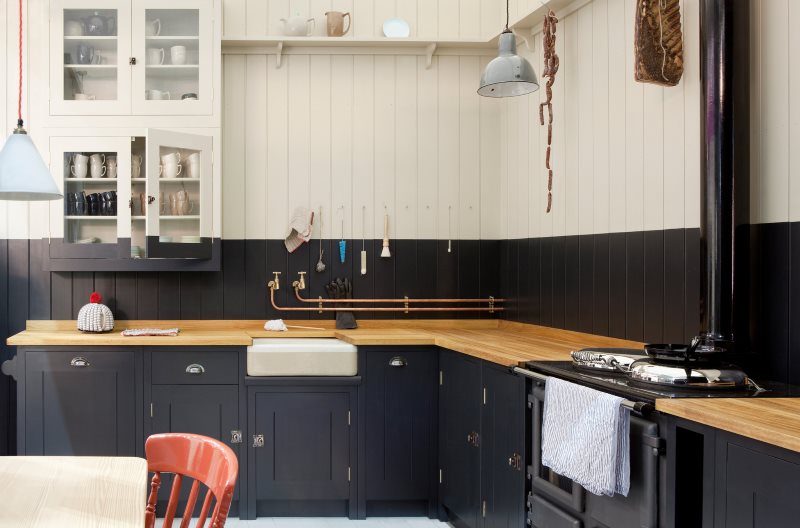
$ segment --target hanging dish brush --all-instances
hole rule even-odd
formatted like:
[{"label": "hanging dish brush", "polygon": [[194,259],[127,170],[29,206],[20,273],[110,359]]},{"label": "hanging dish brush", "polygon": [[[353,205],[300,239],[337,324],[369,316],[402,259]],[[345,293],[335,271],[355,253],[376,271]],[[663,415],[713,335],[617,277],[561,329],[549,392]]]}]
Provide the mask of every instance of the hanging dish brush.
[{"label": "hanging dish brush", "polygon": [[316,265],[316,271],[320,273],[325,272],[326,266],[323,260],[324,249],[323,248],[322,215],[322,206],[320,206],[319,209],[319,259]]},{"label": "hanging dish brush", "polygon": [[339,242],[339,246],[340,262],[343,263],[345,262],[346,254],[346,242],[344,239],[344,208],[342,205],[341,233],[342,238]]},{"label": "hanging dish brush", "polygon": [[391,256],[389,245],[389,236],[388,227],[389,217],[388,212],[385,212],[384,219],[384,229],[383,246],[381,254],[381,258],[390,258]]},{"label": "hanging dish brush", "polygon": [[365,248],[365,212],[366,206],[362,206],[362,239],[361,262],[361,275],[366,275],[367,271],[367,254]]}]

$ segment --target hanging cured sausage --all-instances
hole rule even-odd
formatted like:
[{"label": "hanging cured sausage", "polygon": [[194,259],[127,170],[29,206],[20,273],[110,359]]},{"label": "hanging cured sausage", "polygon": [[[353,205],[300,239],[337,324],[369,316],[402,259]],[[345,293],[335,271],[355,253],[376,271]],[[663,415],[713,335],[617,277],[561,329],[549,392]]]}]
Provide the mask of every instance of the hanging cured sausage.
[{"label": "hanging cured sausage", "polygon": [[553,172],[551,165],[552,126],[553,122],[552,88],[559,66],[559,58],[555,51],[556,31],[557,18],[552,10],[544,18],[542,34],[544,61],[543,77],[547,78],[546,87],[546,101],[540,104],[539,110],[540,126],[545,124],[544,110],[547,109],[548,115],[548,129],[545,165],[548,172],[547,214],[552,210],[552,194]]},{"label": "hanging cured sausage", "polygon": [[652,83],[667,86],[674,86],[678,84],[683,73],[682,36],[679,0],[637,0],[635,28],[635,79],[640,82]]}]

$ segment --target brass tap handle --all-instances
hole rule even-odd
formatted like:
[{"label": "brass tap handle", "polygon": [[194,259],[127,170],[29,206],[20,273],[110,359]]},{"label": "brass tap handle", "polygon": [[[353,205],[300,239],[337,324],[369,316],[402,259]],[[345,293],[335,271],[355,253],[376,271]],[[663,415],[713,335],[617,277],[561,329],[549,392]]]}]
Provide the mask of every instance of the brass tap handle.
[{"label": "brass tap handle", "polygon": [[306,288],[305,279],[306,272],[302,271],[301,271],[299,272],[298,273],[299,277],[298,281],[293,282],[292,286],[298,290],[303,290]]},{"label": "brass tap handle", "polygon": [[274,279],[268,283],[268,287],[273,290],[279,290],[280,288],[280,282],[279,277],[281,274],[281,272],[273,272],[274,276]]}]

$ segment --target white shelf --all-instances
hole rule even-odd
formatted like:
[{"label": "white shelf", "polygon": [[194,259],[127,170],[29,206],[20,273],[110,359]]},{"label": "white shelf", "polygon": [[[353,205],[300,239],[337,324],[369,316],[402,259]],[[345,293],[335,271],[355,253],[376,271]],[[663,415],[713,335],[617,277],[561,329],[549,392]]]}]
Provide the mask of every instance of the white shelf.
[{"label": "white shelf", "polygon": [[118,36],[92,36],[86,35],[84,36],[65,36],[63,37],[65,41],[90,41],[94,42],[105,41],[116,41]]},{"label": "white shelf", "polygon": [[115,178],[65,178],[65,182],[93,183],[102,184],[110,182],[115,182],[119,181]]},{"label": "white shelf", "polygon": [[147,179],[145,178],[131,178],[131,182],[136,183],[146,183]]},{"label": "white shelf", "polygon": [[64,218],[68,220],[79,221],[85,221],[89,220],[94,221],[101,221],[112,220],[116,222],[117,216],[86,216],[66,215]]},{"label": "white shelf", "polygon": [[116,64],[65,64],[64,68],[68,69],[87,70],[114,70],[117,68]]},{"label": "white shelf", "polygon": [[159,216],[159,220],[163,220],[174,221],[180,220],[182,221],[187,220],[196,221],[200,219],[200,215],[165,215],[163,216]]},{"label": "white shelf", "polygon": [[191,36],[169,35],[161,35],[157,36],[147,36],[145,40],[157,42],[158,41],[173,41],[171,40],[180,41],[199,41],[199,36]]},{"label": "white shelf", "polygon": [[180,178],[159,178],[159,182],[170,183],[195,182],[199,182],[201,180],[198,178],[182,178],[178,177]]}]

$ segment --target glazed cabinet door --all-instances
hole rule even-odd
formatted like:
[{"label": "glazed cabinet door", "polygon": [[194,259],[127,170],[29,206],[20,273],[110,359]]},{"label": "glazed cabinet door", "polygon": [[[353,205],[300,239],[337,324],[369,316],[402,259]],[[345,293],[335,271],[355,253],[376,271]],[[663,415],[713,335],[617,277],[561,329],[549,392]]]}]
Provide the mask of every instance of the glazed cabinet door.
[{"label": "glazed cabinet door", "polygon": [[212,111],[212,101],[215,96],[212,83],[215,52],[219,53],[214,44],[214,0],[173,0],[167,3],[157,0],[134,0],[132,16],[132,36],[133,54],[138,59],[132,70],[132,97],[133,115],[209,115]]},{"label": "glazed cabinet door", "polygon": [[137,352],[129,350],[80,351],[27,350],[25,363],[24,445],[20,446],[23,455],[99,456],[136,456],[140,440],[137,431],[140,390],[141,376],[137,374]]},{"label": "glazed cabinet door", "polygon": [[185,258],[206,259],[211,258],[213,215],[213,181],[212,152],[213,138],[206,136],[162,130],[149,129],[147,133],[146,170],[147,192],[148,197],[145,214],[146,220],[146,242],[148,258]]},{"label": "glazed cabinet door", "polygon": [[468,527],[477,527],[480,519],[480,485],[481,421],[481,361],[454,352],[442,351],[440,355],[439,419],[439,457],[441,474],[440,497],[441,504],[451,516],[455,516]]},{"label": "glazed cabinet door", "polygon": [[484,363],[483,370],[484,402],[482,410],[481,489],[482,500],[481,507],[485,528],[513,528],[525,525],[525,440],[526,398],[524,378],[513,374],[501,367]]},{"label": "glazed cabinet door", "polygon": [[130,26],[131,4],[129,0],[51,0],[50,23],[50,114],[55,115],[120,115],[129,114],[131,109],[130,76],[131,37]]},{"label": "glazed cabinet door", "polygon": [[50,137],[50,169],[64,196],[64,200],[53,204],[51,218],[51,237],[49,248],[51,258],[127,258],[131,232],[131,211],[128,206],[131,195],[131,188],[128,184],[131,168],[131,140],[127,137],[72,136],[68,137]]},{"label": "glazed cabinet door", "polygon": [[435,432],[437,411],[437,372],[438,356],[435,350],[415,350],[408,347],[396,347],[388,350],[371,350],[366,353],[365,399],[366,411],[366,487],[367,515],[370,515],[370,501],[415,501],[421,503],[419,513],[428,514],[428,502],[431,498],[436,469],[434,465],[436,458]]}]

